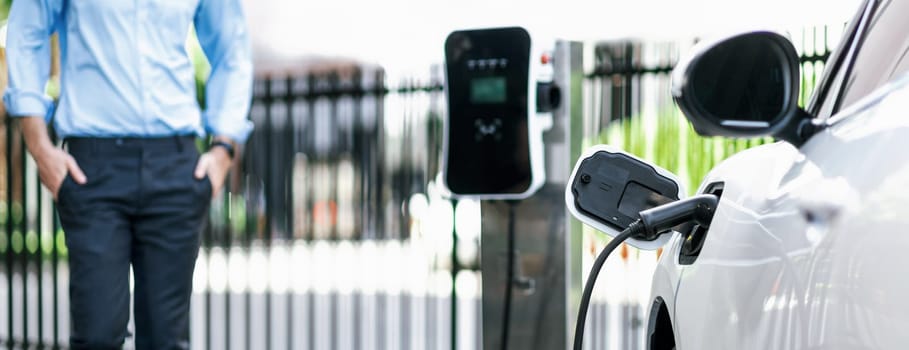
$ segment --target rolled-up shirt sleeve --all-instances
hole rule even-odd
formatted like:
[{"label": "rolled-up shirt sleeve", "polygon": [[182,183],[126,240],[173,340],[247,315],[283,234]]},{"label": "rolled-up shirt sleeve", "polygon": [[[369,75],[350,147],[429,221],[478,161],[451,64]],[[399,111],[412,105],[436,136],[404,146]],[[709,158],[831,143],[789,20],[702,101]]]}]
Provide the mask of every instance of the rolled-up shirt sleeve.
[{"label": "rolled-up shirt sleeve", "polygon": [[50,37],[55,31],[61,15],[61,0],[17,0],[12,3],[7,26],[7,45],[6,49],[8,72],[8,86],[3,96],[3,100],[10,116],[17,117],[43,117],[49,122],[53,112],[53,100],[45,94],[45,88],[50,75],[51,51]]},{"label": "rolled-up shirt sleeve", "polygon": [[194,23],[200,44],[212,67],[206,86],[206,108],[203,114],[203,125],[209,134],[228,137],[239,143],[244,143],[254,126],[248,119],[251,97],[253,72],[250,40],[240,0],[201,0],[195,16]]}]

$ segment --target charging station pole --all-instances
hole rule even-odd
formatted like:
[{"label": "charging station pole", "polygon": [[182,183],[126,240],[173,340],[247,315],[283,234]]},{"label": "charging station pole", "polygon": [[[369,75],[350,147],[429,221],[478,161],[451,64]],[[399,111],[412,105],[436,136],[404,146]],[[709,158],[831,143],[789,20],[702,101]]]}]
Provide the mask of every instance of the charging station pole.
[{"label": "charging station pole", "polygon": [[[564,191],[575,161],[581,155],[583,112],[581,103],[583,78],[583,46],[578,42],[558,41],[552,56],[553,82],[562,89],[562,103],[553,113],[553,127],[543,135],[546,182],[537,193],[515,205],[515,247],[508,343],[509,349],[569,349],[582,286],[581,255],[582,240],[580,223],[571,218],[565,206]],[[483,349],[500,349],[507,278],[507,234],[510,204],[499,201],[483,201],[481,205],[482,217],[481,251],[483,344]]]}]

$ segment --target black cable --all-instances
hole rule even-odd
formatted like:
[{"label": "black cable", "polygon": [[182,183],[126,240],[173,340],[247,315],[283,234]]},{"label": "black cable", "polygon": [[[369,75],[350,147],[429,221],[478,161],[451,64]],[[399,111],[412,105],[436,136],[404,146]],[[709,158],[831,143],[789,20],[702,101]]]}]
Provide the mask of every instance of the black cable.
[{"label": "black cable", "polygon": [[508,346],[510,319],[511,303],[514,280],[514,275],[515,263],[514,259],[515,251],[515,208],[518,202],[508,201],[507,257],[506,258],[506,279],[504,299],[504,305],[503,320],[501,336],[501,350],[507,350]]},{"label": "black cable", "polygon": [[704,194],[669,203],[639,212],[640,219],[630,225],[618,235],[614,237],[600,253],[594,262],[586,282],[579,308],[574,339],[574,350],[581,350],[582,346],[587,313],[593,288],[602,267],[610,254],[622,243],[629,238],[633,237],[640,240],[651,241],[657,239],[660,235],[671,231],[672,227],[689,222],[695,223],[705,228],[709,228],[714,213],[717,207],[718,199],[714,194]]},{"label": "black cable", "polygon": [[574,350],[581,350],[582,348],[586,319],[593,288],[602,267],[610,254],[622,243],[629,238],[641,234],[644,230],[644,224],[639,220],[632,224],[618,235],[614,237],[600,253],[595,260],[587,279],[580,304],[578,312],[574,337]]}]

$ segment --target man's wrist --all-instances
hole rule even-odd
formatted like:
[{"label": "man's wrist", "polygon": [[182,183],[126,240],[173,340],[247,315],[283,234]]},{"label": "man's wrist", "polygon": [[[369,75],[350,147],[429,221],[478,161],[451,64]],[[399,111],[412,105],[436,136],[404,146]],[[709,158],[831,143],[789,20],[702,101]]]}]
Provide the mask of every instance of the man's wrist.
[{"label": "man's wrist", "polygon": [[41,158],[56,149],[56,146],[49,142],[43,142],[39,140],[35,142],[26,142],[26,146],[33,157],[37,158]]},{"label": "man's wrist", "polygon": [[216,159],[221,160],[225,160],[229,162],[233,160],[229,153],[222,147],[212,147],[209,149],[209,153],[216,157]]}]

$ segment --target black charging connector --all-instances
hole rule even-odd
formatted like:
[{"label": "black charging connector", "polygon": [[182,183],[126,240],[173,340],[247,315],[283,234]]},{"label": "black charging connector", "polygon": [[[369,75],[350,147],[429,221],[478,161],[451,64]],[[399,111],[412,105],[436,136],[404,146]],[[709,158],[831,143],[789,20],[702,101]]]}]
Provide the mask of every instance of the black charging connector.
[{"label": "black charging connector", "polygon": [[661,234],[676,226],[687,223],[693,223],[705,228],[708,228],[714,212],[717,206],[718,199],[715,195],[709,194],[703,194],[678,201],[665,204],[661,206],[642,211],[639,214],[640,220],[643,225],[643,232],[635,236],[635,238],[648,241],[657,239]]},{"label": "black charging connector", "polygon": [[637,215],[641,218],[632,223],[618,235],[614,237],[600,253],[595,260],[586,282],[579,308],[574,337],[574,350],[582,350],[583,339],[587,313],[593,289],[600,271],[610,254],[623,242],[629,238],[633,238],[645,240],[655,240],[661,235],[670,231],[673,227],[687,223],[694,223],[708,229],[719,200],[715,195],[704,194],[669,203],[650,209],[642,211]]}]

